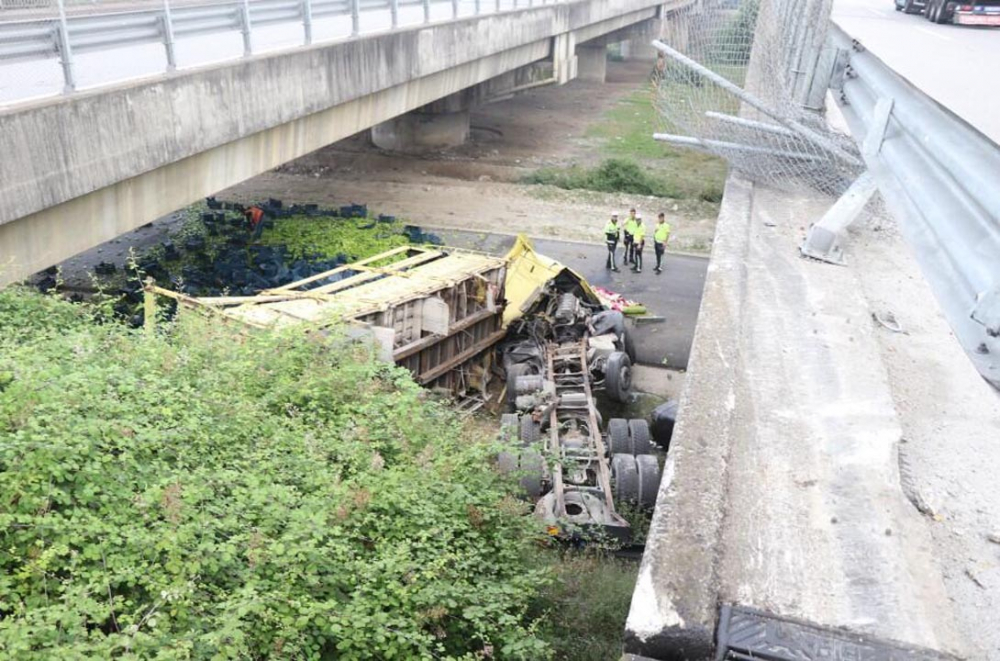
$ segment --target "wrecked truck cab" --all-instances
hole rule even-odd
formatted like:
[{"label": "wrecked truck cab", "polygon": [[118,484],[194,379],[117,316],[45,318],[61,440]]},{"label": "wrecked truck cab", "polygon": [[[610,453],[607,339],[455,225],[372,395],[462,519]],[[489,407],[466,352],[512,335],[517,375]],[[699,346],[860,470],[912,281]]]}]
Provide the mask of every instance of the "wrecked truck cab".
[{"label": "wrecked truck cab", "polygon": [[[646,421],[609,420],[607,436],[602,431],[603,424],[595,397],[598,390],[620,403],[629,400],[631,385],[631,362],[624,318],[620,312],[606,310],[584,279],[566,267],[534,253],[528,243],[520,238],[509,256],[507,335],[498,347],[499,361],[506,371],[507,401],[515,413],[505,414],[501,428],[517,429],[521,447],[517,458],[510,451],[498,462],[502,470],[518,470],[526,492],[535,502],[535,514],[547,523],[552,534],[572,539],[598,530],[623,542],[630,540],[630,525],[621,512],[625,503],[641,508],[652,508],[660,479],[659,463],[650,451]],[[625,437],[621,438],[621,423],[625,423]]]}]

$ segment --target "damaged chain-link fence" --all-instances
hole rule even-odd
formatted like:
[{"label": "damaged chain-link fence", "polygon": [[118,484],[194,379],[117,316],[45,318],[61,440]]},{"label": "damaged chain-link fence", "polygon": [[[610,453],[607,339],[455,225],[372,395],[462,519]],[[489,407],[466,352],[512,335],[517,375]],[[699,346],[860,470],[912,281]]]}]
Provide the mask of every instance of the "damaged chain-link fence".
[{"label": "damaged chain-link fence", "polygon": [[756,181],[786,188],[804,184],[834,196],[843,193],[864,169],[853,139],[828,129],[820,112],[833,64],[830,52],[823,47],[832,0],[703,0],[679,11],[665,27],[663,39],[655,45],[661,53],[656,82],[658,105],[663,132],[656,135],[659,140],[700,149],[723,157],[738,171]]}]

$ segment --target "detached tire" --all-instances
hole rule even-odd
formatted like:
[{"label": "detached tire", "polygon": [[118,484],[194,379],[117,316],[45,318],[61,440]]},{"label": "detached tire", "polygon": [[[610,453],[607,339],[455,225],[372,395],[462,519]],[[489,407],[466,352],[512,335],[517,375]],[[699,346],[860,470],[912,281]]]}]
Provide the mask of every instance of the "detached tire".
[{"label": "detached tire", "polygon": [[635,457],[637,467],[638,487],[638,505],[645,509],[652,509],[655,505],[661,479],[661,472],[656,456],[649,454],[640,454]]},{"label": "detached tire", "polygon": [[612,457],[612,473],[614,496],[616,503],[630,503],[635,504],[639,498],[639,484],[638,471],[635,457],[629,454],[621,454]]},{"label": "detached tire", "polygon": [[622,454],[632,455],[633,454],[628,422],[624,419],[618,418],[612,418],[609,422],[607,427],[608,443],[608,450],[612,457]]},{"label": "detached tire", "polygon": [[[515,445],[519,440],[520,427],[519,415],[508,413],[501,416],[500,433],[500,439],[506,446]],[[504,474],[510,474],[517,470],[518,466],[518,460],[517,455],[509,451],[505,450],[498,453],[497,462],[498,471]]]},{"label": "detached tire", "polygon": [[624,329],[622,334],[624,350],[630,361],[634,364],[636,361],[636,353],[634,341],[632,334],[628,328]]},{"label": "detached tire", "polygon": [[514,391],[516,396],[519,395],[531,394],[542,390],[544,386],[544,379],[541,375],[529,374],[524,374],[516,377],[514,381]]},{"label": "detached tire", "polygon": [[609,396],[614,400],[620,403],[627,403],[631,387],[631,361],[625,352],[612,352],[608,358],[605,368],[605,389]]},{"label": "detached tire", "polygon": [[632,453],[637,456],[642,455],[647,455],[652,452],[651,436],[648,424],[645,419],[633,419],[628,422],[630,438],[631,436]]}]

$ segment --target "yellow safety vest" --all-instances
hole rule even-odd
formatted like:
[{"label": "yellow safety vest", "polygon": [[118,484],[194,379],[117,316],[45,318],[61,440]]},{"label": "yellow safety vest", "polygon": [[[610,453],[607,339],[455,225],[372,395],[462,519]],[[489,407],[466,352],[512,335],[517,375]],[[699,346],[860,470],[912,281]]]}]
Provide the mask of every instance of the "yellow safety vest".
[{"label": "yellow safety vest", "polygon": [[637,223],[634,220],[630,219],[625,222],[624,231],[629,234],[633,234],[634,236],[637,227]]},{"label": "yellow safety vest", "polygon": [[657,225],[654,231],[654,240],[658,243],[665,243],[667,240],[671,232],[671,225],[665,222]]},{"label": "yellow safety vest", "polygon": [[610,221],[606,224],[604,230],[604,234],[607,236],[614,235],[616,238],[619,232],[619,228],[617,224]]},{"label": "yellow safety vest", "polygon": [[635,229],[633,232],[634,242],[639,243],[644,240],[646,233],[645,226],[641,224],[637,224]]}]

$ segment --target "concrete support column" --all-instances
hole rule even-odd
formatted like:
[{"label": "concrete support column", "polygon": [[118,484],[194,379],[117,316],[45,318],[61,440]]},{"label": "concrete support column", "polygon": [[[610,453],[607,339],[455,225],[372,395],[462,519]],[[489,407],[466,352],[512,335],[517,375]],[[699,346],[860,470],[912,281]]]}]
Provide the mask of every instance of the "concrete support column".
[{"label": "concrete support column", "polygon": [[557,84],[564,84],[577,77],[577,67],[578,63],[575,45],[575,36],[571,31],[554,36],[553,41],[553,71]]},{"label": "concrete support column", "polygon": [[604,83],[606,79],[607,57],[607,47],[603,44],[598,45],[586,45],[578,46],[576,50],[577,64],[577,74],[579,79],[587,81]]},{"label": "concrete support column", "polygon": [[371,141],[379,148],[396,152],[416,154],[440,150],[461,145],[467,140],[470,130],[470,103],[465,93],[460,92],[372,127],[371,132]]},{"label": "concrete support column", "polygon": [[627,60],[640,60],[652,62],[657,59],[658,52],[651,44],[653,37],[642,36],[622,42],[621,53],[623,58]]}]

